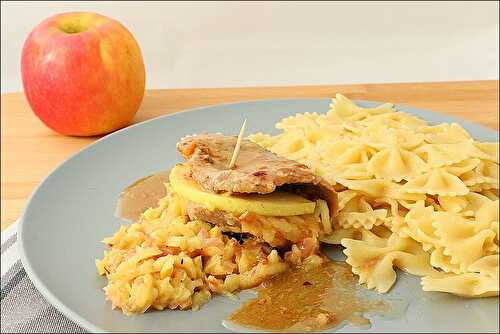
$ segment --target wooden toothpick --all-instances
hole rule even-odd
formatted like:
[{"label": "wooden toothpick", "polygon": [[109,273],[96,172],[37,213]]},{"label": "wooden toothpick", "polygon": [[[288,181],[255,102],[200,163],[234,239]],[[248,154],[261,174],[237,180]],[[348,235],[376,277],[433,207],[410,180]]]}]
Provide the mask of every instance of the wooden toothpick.
[{"label": "wooden toothpick", "polygon": [[241,147],[241,142],[242,142],[247,120],[245,119],[240,130],[235,147],[233,153],[231,160],[229,164],[228,169],[232,169],[234,166]]}]

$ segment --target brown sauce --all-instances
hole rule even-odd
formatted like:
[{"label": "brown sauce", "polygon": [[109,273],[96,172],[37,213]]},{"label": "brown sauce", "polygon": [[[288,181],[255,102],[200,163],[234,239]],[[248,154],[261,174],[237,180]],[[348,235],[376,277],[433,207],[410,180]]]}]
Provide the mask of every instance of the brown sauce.
[{"label": "brown sauce", "polygon": [[166,189],[163,183],[168,182],[170,171],[162,171],[152,175],[139,179],[123,190],[119,197],[115,213],[116,216],[123,219],[134,222],[138,221],[142,213],[148,208],[156,206],[159,199],[160,199],[166,195]]},{"label": "brown sauce", "polygon": [[245,303],[229,317],[229,321],[242,326],[264,330],[293,332],[316,331],[338,326],[346,321],[355,326],[362,327],[370,327],[370,321],[362,315],[369,311],[385,311],[388,307],[382,300],[368,300],[357,295],[359,288],[357,279],[351,272],[350,266],[340,262],[329,261],[321,266],[307,270],[299,267],[279,275],[264,283],[256,298]]}]

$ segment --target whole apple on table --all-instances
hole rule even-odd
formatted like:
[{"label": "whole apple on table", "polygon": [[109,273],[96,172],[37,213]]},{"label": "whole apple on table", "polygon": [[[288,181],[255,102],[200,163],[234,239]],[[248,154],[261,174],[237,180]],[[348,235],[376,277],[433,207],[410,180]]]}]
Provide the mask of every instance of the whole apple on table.
[{"label": "whole apple on table", "polygon": [[145,70],[140,47],[130,32],[116,20],[94,13],[73,12],[56,15],[41,22],[28,36],[23,47],[21,63],[22,80],[26,97],[33,111],[48,127],[64,135],[85,136],[105,134],[128,125],[139,108],[143,98],[145,85]]}]

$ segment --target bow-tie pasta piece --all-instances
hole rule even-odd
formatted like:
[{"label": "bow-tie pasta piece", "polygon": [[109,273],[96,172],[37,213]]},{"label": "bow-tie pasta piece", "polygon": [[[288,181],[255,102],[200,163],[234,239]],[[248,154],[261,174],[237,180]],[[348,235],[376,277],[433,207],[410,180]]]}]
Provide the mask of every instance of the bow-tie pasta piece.
[{"label": "bow-tie pasta piece", "polygon": [[401,237],[409,237],[404,228],[406,224],[404,220],[404,215],[396,216],[390,215],[385,219],[383,225],[381,226],[387,227],[391,232],[396,233]]},{"label": "bow-tie pasta piece", "polygon": [[[376,145],[376,137],[381,140],[380,134],[384,133],[388,134],[392,132],[399,131],[411,131],[413,134],[413,130],[405,128],[403,124],[397,121],[391,119],[387,119],[378,117],[372,117],[356,122],[350,122],[350,127],[354,126],[361,130],[361,132],[355,131],[362,136],[372,140],[375,147]],[[424,136],[423,135],[419,137],[423,140]],[[395,142],[392,139],[390,142],[391,143]],[[391,138],[395,138],[392,135]]]},{"label": "bow-tie pasta piece", "polygon": [[451,257],[450,263],[454,264],[458,264],[461,271],[465,272],[472,263],[484,256],[498,251],[498,246],[494,245],[495,234],[491,229],[482,227],[478,222],[467,219],[458,214],[445,212],[435,212],[433,226],[435,229],[435,233],[439,238],[439,245],[444,248],[443,254]]},{"label": "bow-tie pasta piece", "polygon": [[466,149],[468,145],[472,146],[473,144],[469,142],[462,142],[464,143],[448,144],[425,144],[416,149],[415,153],[427,163],[431,167],[439,167],[453,164],[469,158],[470,156],[469,150]]},{"label": "bow-tie pasta piece", "polygon": [[[366,130],[367,125],[358,121],[342,120],[342,126],[344,130],[344,136],[356,139],[360,139],[359,138]],[[325,119],[328,119],[328,115],[327,118]]]},{"label": "bow-tie pasta piece", "polygon": [[288,132],[276,136],[277,140],[273,141],[261,136],[250,138],[259,144],[263,141],[264,147],[277,154],[304,163],[301,159],[307,159],[313,157],[319,160],[319,156],[317,153],[317,147],[306,140],[304,136],[296,133]]},{"label": "bow-tie pasta piece", "polygon": [[455,123],[449,124],[444,123],[434,126],[426,126],[419,129],[419,131],[425,135],[425,142],[432,144],[447,144],[460,143],[464,141],[468,141],[472,140],[472,139],[466,130],[465,130],[459,125]]},{"label": "bow-tie pasta piece", "polygon": [[481,194],[473,192],[469,192],[468,194],[461,196],[438,196],[438,201],[441,208],[445,211],[456,213],[460,213],[465,216],[474,216],[481,207],[486,204],[491,203],[491,200],[487,197]]},{"label": "bow-tie pasta piece", "polygon": [[350,189],[367,195],[373,198],[390,198],[398,200],[425,200],[425,195],[423,194],[413,193],[405,191],[404,186],[402,186],[397,183],[387,180],[380,179],[360,180],[355,180],[339,179],[337,182]]},{"label": "bow-tie pasta piece", "polygon": [[404,112],[395,112],[393,113],[386,113],[378,115],[373,116],[366,121],[371,120],[376,122],[380,121],[383,123],[390,124],[392,128],[412,129],[413,130],[418,131],[418,129],[427,125],[425,121],[419,118]]},{"label": "bow-tie pasta piece", "polygon": [[[420,194],[419,193],[419,197],[416,197],[412,199],[400,199],[396,200],[400,209],[404,208],[407,212],[412,208],[417,205],[419,205],[422,200],[426,206],[433,206],[436,210],[440,209],[439,205],[436,202],[432,197]],[[413,194],[414,197],[417,194]]]},{"label": "bow-tie pasta piece", "polygon": [[311,113],[307,112],[299,115],[299,113],[293,116],[286,117],[277,123],[275,127],[282,130],[287,131],[300,131],[309,128],[315,129],[319,130],[319,126],[316,120],[321,116],[317,113]]},{"label": "bow-tie pasta piece", "polygon": [[482,258],[473,263],[468,269],[469,272],[478,272],[478,273],[498,278],[499,274],[499,254],[495,254],[493,255],[489,255]]},{"label": "bow-tie pasta piece", "polygon": [[467,273],[455,274],[450,273],[446,274],[439,274],[423,277],[421,281],[424,291],[438,291],[451,293],[466,297],[479,297],[498,296],[499,292],[499,255],[495,254],[482,257],[469,266]]},{"label": "bow-tie pasta piece", "polygon": [[496,221],[497,223],[499,220],[499,200],[492,201],[488,200],[487,202],[485,201],[475,212],[475,220],[482,226],[490,226],[491,223]]},{"label": "bow-tie pasta piece", "polygon": [[487,183],[487,179],[485,178],[474,170],[470,171],[468,171],[459,176],[459,178],[463,181],[466,186],[471,187],[481,187],[481,184],[491,184],[493,188],[494,183]]},{"label": "bow-tie pasta piece", "polygon": [[486,203],[483,205],[476,211],[475,216],[476,221],[480,224],[481,228],[490,229],[495,234],[494,241],[497,248],[499,244],[499,200],[497,200]]},{"label": "bow-tie pasta piece", "polygon": [[390,103],[386,103],[373,108],[366,108],[360,107],[354,103],[348,98],[341,94],[336,94],[335,98],[331,101],[329,114],[336,114],[342,119],[352,120],[357,121],[376,115],[395,112],[394,104]]},{"label": "bow-tie pasta piece", "polygon": [[289,159],[297,161],[306,165],[313,169],[318,174],[317,167],[322,166],[320,159],[320,155],[316,146],[307,141],[304,141],[302,148],[297,150],[293,152],[287,153],[286,155],[282,154]]},{"label": "bow-tie pasta piece", "polygon": [[378,178],[385,179],[391,179],[397,182],[404,180],[410,180],[415,178],[429,169],[427,165],[419,156],[414,153],[395,146],[381,151],[376,154],[372,157],[367,165],[367,170],[372,173]]},{"label": "bow-tie pasta piece", "polygon": [[470,191],[460,178],[450,173],[442,168],[433,168],[428,172],[406,183],[403,187],[403,189],[410,193],[415,193],[437,195],[443,195],[454,196],[467,194]]},{"label": "bow-tie pasta piece", "polygon": [[481,161],[479,159],[473,158],[471,159],[466,159],[462,161],[448,166],[444,166],[443,169],[452,174],[460,177],[461,176],[475,169],[479,165]]},{"label": "bow-tie pasta piece", "polygon": [[499,282],[498,278],[492,277],[487,275],[476,273],[467,273],[457,274],[450,273],[437,276],[427,276],[422,278],[421,283],[424,291],[437,291],[450,293],[465,297],[485,297],[498,296],[499,292]]},{"label": "bow-tie pasta piece", "polygon": [[334,245],[341,245],[342,240],[346,239],[350,239],[359,240],[363,238],[368,240],[372,243],[376,244],[383,247],[385,241],[390,235],[390,231],[380,226],[376,226],[371,230],[369,231],[363,228],[341,228],[340,226],[336,225],[331,233],[327,235],[323,234],[319,236],[319,240],[322,242]]},{"label": "bow-tie pasta piece", "polygon": [[358,192],[351,190],[348,189],[337,193],[338,197],[338,209],[339,211],[343,209],[349,201],[358,196],[359,196]]},{"label": "bow-tie pasta piece", "polygon": [[366,163],[356,163],[354,164],[340,165],[334,164],[327,167],[320,168],[322,173],[318,174],[324,177],[331,182],[336,183],[338,179],[361,180],[367,180],[373,178],[373,174],[367,170]]},{"label": "bow-tie pasta piece", "polygon": [[323,140],[331,141],[340,139],[346,132],[342,124],[330,124],[326,127],[324,122],[320,122],[326,117],[324,115],[320,115],[316,113],[306,113],[288,117],[280,121],[276,126],[276,128],[284,130],[286,132],[304,136],[307,141],[313,144]]},{"label": "bow-tie pasta piece", "polygon": [[402,229],[408,236],[422,244],[422,247],[426,252],[437,246],[439,242],[439,237],[435,233],[435,228],[433,227],[434,215],[434,208],[431,206],[425,206],[422,200],[418,204],[411,208],[405,217],[405,221],[408,227]]},{"label": "bow-tie pasta piece", "polygon": [[482,180],[482,182],[487,183],[493,185],[495,189],[498,189],[499,181],[499,166],[497,163],[486,160],[482,160],[477,166],[474,170],[476,176]]},{"label": "bow-tie pasta piece", "polygon": [[248,138],[248,139],[257,144],[265,148],[269,148],[271,147],[279,141],[281,135],[273,136],[259,132],[260,133],[251,134]]},{"label": "bow-tie pasta piece", "polygon": [[380,150],[381,149],[397,146],[407,150],[413,149],[423,143],[424,139],[423,135],[407,129],[392,129],[383,124],[374,124],[364,129],[361,135],[361,141],[365,143],[369,146]]},{"label": "bow-tie pasta piece", "polygon": [[[383,225],[390,229],[391,232],[400,232],[401,227],[405,225],[404,218],[408,211],[405,206],[400,203],[400,201],[390,198],[384,198],[375,198],[373,201],[373,207],[377,209],[381,209],[383,208],[388,210],[388,216],[384,220]],[[399,236],[407,237],[407,235],[403,234]]]},{"label": "bow-tie pasta piece", "polygon": [[284,133],[275,144],[269,147],[270,150],[277,154],[287,156],[294,153],[304,151],[305,146],[307,143],[304,137],[294,133]]},{"label": "bow-tie pasta piece", "polygon": [[349,200],[338,213],[337,218],[337,223],[343,228],[364,228],[370,230],[375,225],[379,225],[383,224],[385,219],[387,216],[387,209],[373,209],[364,196],[358,195]]},{"label": "bow-tie pasta piece", "polygon": [[383,293],[388,291],[392,286],[396,279],[396,273],[393,268],[396,267],[409,273],[420,276],[433,274],[436,271],[429,265],[429,254],[422,250],[419,244],[410,238],[401,238],[397,234],[393,234],[387,239],[378,237],[373,233],[369,231],[363,231],[362,240],[343,239],[342,244],[345,248],[344,252],[347,257],[346,262],[352,266],[352,271],[359,276],[359,281],[361,284],[366,283],[368,289],[375,289],[379,292]]},{"label": "bow-tie pasta piece", "polygon": [[362,233],[360,229],[352,228],[334,228],[331,234],[326,235],[322,235],[318,238],[321,242],[334,245],[340,245],[343,239],[354,239],[356,240],[361,238]]},{"label": "bow-tie pasta piece", "polygon": [[347,120],[358,121],[369,117],[375,115],[386,113],[390,113],[395,112],[394,106],[392,103],[388,103],[378,106],[374,108],[364,108],[360,107],[355,104],[350,100],[344,96],[340,94],[336,94],[335,98],[330,105],[330,110],[327,114],[333,114],[337,117],[343,120]]},{"label": "bow-tie pasta piece", "polygon": [[334,165],[343,165],[363,163],[367,163],[375,153],[375,150],[360,142],[355,140],[341,140],[343,141],[331,142],[327,142],[319,144],[319,151],[322,159],[327,163]]},{"label": "bow-tie pasta piece", "polygon": [[474,141],[474,146],[478,149],[473,151],[472,156],[475,157],[482,159],[487,160],[494,162],[498,164],[499,162],[499,143],[497,142],[483,142],[483,143]]},{"label": "bow-tie pasta piece", "polygon": [[249,139],[254,142],[277,154],[285,156],[288,154],[301,150],[304,146],[304,140],[302,137],[295,134],[283,133],[276,136],[271,136],[266,134],[258,133],[249,136]]},{"label": "bow-tie pasta piece", "polygon": [[498,165],[492,162],[488,161],[482,161],[478,159],[475,158],[471,159],[467,159],[449,166],[444,167],[445,170],[459,177],[465,185],[470,186],[481,186],[481,184],[498,184]]},{"label": "bow-tie pasta piece", "polygon": [[445,272],[449,272],[458,274],[464,272],[460,268],[460,264],[452,263],[451,261],[451,257],[444,254],[444,248],[439,246],[438,246],[432,250],[430,258],[430,263],[433,267],[441,269]]}]

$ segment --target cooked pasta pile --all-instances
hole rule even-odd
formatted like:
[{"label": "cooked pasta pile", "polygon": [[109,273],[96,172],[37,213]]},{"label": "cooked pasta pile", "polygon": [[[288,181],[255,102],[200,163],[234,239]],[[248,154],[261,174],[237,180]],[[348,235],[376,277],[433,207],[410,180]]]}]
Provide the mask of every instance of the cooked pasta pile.
[{"label": "cooked pasta pile", "polygon": [[255,287],[268,278],[288,269],[289,265],[299,265],[312,266],[319,265],[323,260],[320,256],[306,252],[295,245],[282,256],[266,244],[257,242],[249,239],[241,244],[235,239],[224,235],[219,228],[202,221],[188,221],[183,202],[166,184],[168,195],[159,201],[158,207],[149,209],[144,212],[140,222],[121,227],[115,235],[102,241],[110,247],[102,260],[96,260],[96,266],[99,273],[107,276],[108,283],[104,290],[113,308],[120,308],[125,314],[142,313],[149,309],[195,309],[209,300],[213,293],[229,295],[237,290]]},{"label": "cooked pasta pile", "polygon": [[396,281],[395,267],[422,277],[422,288],[427,291],[441,291],[469,297],[482,297],[499,295],[499,252],[498,229],[499,143],[483,143],[476,141],[458,124],[429,125],[423,120],[404,112],[397,112],[392,104],[384,104],[374,108],[360,108],[339,93],[332,102],[330,111],[326,114],[304,113],[283,119],[276,126],[282,133],[275,136],[260,133],[252,135],[250,139],[278,154],[308,165],[334,185],[339,195],[339,211],[334,232],[321,238],[324,242],[344,245],[348,261],[360,282],[380,292],[387,292]]}]

